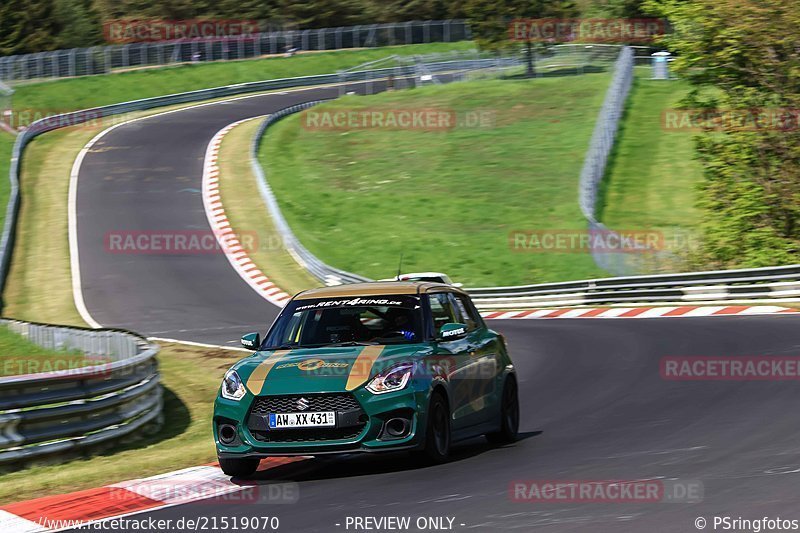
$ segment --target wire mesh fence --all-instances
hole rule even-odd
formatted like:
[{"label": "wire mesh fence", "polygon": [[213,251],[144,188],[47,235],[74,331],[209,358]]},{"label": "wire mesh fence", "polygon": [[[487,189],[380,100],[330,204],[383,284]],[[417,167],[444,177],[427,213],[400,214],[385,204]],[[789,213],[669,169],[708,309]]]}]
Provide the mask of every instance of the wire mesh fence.
[{"label": "wire mesh fence", "polygon": [[611,241],[618,242],[625,242],[626,236],[608,228],[597,220],[597,210],[600,194],[601,184],[605,176],[609,157],[613,149],[628,96],[633,83],[635,62],[634,49],[630,47],[623,47],[619,52],[614,68],[614,74],[598,117],[581,172],[579,190],[579,203],[582,211],[588,222],[589,246],[595,264],[604,270],[614,275],[621,276],[640,274],[650,270],[651,264],[660,252],[645,244],[630,242],[623,254],[616,250],[609,250],[602,245]]},{"label": "wire mesh fence", "polygon": [[14,93],[13,89],[8,86],[1,81],[0,82],[0,127],[7,123],[7,118],[10,114],[12,109],[12,98]]},{"label": "wire mesh fence", "polygon": [[416,21],[400,23],[364,25],[348,27],[277,31],[229,37],[188,39],[159,42],[145,42],[54,51],[0,58],[0,80],[7,83],[31,80],[101,74],[132,68],[183,63],[234,60],[281,54],[291,54],[303,51],[314,51],[459,41],[472,39],[469,26],[464,20],[445,20],[441,21]]}]

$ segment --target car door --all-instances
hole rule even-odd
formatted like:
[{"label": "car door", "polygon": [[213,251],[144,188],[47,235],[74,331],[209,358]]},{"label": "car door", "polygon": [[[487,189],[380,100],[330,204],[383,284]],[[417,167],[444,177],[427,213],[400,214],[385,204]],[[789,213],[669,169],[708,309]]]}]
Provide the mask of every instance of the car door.
[{"label": "car door", "polygon": [[[431,357],[429,366],[435,366],[443,369],[447,372],[450,394],[450,406],[453,430],[459,430],[474,423],[474,418],[470,404],[469,382],[467,372],[470,361],[470,342],[467,336],[450,340],[438,340],[437,345],[437,351]],[[429,293],[429,302],[434,336],[438,338],[438,333],[443,324],[460,322],[462,316],[456,312],[456,303],[450,292]]]},{"label": "car door", "polygon": [[466,324],[468,332],[469,356],[464,377],[469,383],[466,393],[469,397],[468,402],[470,409],[471,418],[476,423],[481,423],[495,418],[498,407],[499,397],[497,393],[498,383],[501,375],[499,338],[486,327],[482,318],[468,296],[455,292],[453,296],[456,306],[456,312],[460,317],[460,321]]}]

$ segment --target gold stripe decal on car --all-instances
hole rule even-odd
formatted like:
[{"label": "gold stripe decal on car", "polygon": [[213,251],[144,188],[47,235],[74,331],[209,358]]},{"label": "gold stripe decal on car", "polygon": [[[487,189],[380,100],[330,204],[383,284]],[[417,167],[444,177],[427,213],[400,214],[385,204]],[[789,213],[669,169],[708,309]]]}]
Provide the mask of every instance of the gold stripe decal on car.
[{"label": "gold stripe decal on car", "polygon": [[280,359],[292,350],[277,350],[270,355],[262,362],[255,369],[247,380],[247,387],[250,392],[255,395],[261,394],[263,386],[268,374],[272,368]]},{"label": "gold stripe decal on car", "polygon": [[346,390],[351,391],[365,383],[369,378],[375,362],[381,354],[385,347],[383,346],[366,346],[359,354],[351,369],[346,385]]}]

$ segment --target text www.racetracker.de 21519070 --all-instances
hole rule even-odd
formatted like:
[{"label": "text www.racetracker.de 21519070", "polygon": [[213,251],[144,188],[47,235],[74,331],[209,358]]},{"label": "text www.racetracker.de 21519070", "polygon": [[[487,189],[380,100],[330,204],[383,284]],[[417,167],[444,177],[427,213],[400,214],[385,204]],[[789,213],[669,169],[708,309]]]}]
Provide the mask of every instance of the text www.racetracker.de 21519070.
[{"label": "text www.racetracker.de 21519070", "polygon": [[54,530],[73,529],[92,531],[167,531],[171,532],[196,531],[209,531],[213,532],[232,531],[278,531],[280,527],[280,520],[274,516],[197,516],[165,519],[150,517],[137,518],[135,517],[117,518],[98,521],[72,520],[58,520],[44,519],[39,522],[43,527]]}]

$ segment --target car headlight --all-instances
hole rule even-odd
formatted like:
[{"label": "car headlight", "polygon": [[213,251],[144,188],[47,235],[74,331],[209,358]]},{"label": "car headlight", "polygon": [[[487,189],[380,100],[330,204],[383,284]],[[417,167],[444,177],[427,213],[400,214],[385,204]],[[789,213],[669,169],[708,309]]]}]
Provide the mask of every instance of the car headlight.
[{"label": "car headlight", "polygon": [[414,363],[401,363],[377,375],[367,384],[366,388],[374,394],[380,394],[397,391],[406,387],[413,372]]},{"label": "car headlight", "polygon": [[222,383],[221,392],[222,397],[231,400],[240,400],[245,394],[246,390],[243,383],[238,374],[235,370],[229,370],[225,375]]}]

